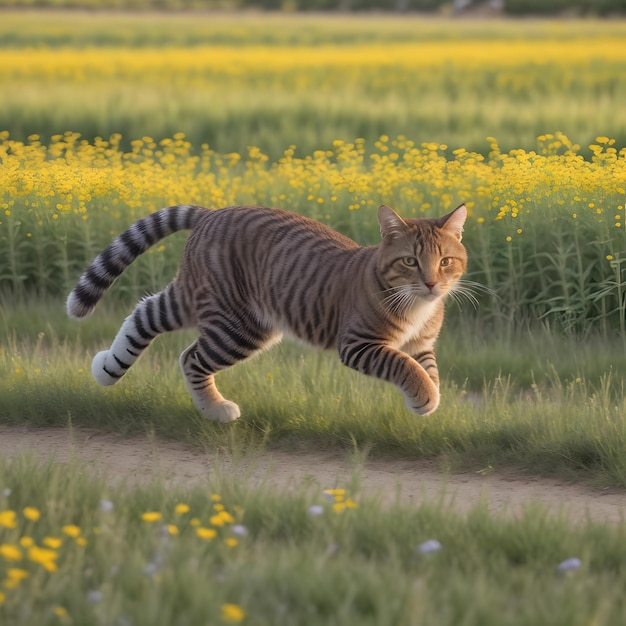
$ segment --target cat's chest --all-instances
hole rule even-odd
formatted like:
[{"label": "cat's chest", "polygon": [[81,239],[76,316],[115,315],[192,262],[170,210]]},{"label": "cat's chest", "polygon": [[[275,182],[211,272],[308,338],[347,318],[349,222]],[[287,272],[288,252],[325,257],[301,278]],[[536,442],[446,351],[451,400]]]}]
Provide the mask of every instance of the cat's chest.
[{"label": "cat's chest", "polygon": [[424,303],[415,308],[394,334],[391,346],[399,349],[409,343],[421,337],[425,326],[437,313],[438,309],[438,304],[436,300],[435,302]]}]

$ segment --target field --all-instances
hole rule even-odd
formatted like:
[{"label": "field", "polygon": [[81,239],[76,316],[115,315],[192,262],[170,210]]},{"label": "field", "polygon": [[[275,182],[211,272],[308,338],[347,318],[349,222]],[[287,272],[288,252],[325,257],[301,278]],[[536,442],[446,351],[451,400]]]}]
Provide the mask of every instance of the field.
[{"label": "field", "polygon": [[[0,25],[0,422],[11,425],[92,428],[129,435],[141,433],[240,458],[264,450],[333,450],[360,458],[428,460],[451,472],[497,472],[503,468],[538,477],[545,475],[621,490],[626,486],[626,247],[624,211],[626,200],[626,22],[523,22],[268,15],[6,13]],[[434,506],[381,505],[374,494],[360,493],[357,473],[330,487],[348,490],[327,494],[309,485],[284,493],[214,472],[203,489],[167,489],[164,483],[120,486],[76,464],[41,466],[33,456],[0,465],[0,621],[12,624],[422,624],[617,624],[624,619],[624,525],[578,524],[534,506],[513,519],[500,519],[478,502],[469,515]],[[450,303],[438,351],[444,399],[436,415],[423,419],[407,413],[397,390],[347,370],[334,356],[289,343],[219,376],[222,391],[242,406],[243,419],[229,426],[200,422],[178,372],[177,354],[194,339],[188,332],[161,338],[117,387],[98,388],[89,375],[91,355],[109,343],[133,302],[147,292],[159,290],[173,277],[184,237],[175,236],[154,247],[115,285],[93,317],[79,324],[65,317],[64,298],[85,266],[111,237],[148,212],[175,203],[273,205],[310,215],[366,245],[379,240],[375,208],[384,202],[408,217],[441,215],[464,201],[471,212],[464,238],[470,258],[463,299]],[[418,547],[432,538],[444,547],[426,555]],[[568,573],[556,570],[570,556],[583,560]]]}]

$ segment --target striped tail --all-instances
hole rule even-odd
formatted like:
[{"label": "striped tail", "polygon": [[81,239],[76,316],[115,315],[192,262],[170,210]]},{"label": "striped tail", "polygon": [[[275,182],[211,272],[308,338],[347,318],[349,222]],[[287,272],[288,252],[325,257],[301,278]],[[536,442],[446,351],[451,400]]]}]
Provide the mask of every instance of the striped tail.
[{"label": "striped tail", "polygon": [[162,209],[139,220],[118,236],[105,248],[100,252],[82,275],[67,299],[66,306],[68,315],[75,318],[83,318],[91,314],[99,301],[114,282],[136,258],[157,242],[175,232],[192,229],[198,218],[206,209],[196,206],[182,205]]}]

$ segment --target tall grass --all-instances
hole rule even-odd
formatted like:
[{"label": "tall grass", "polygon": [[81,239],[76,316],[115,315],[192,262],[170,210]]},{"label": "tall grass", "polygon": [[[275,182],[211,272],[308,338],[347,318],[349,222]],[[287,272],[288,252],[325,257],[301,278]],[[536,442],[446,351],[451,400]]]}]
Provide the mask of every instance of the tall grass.
[{"label": "tall grass", "polygon": [[[4,582],[0,598],[0,620],[19,625],[104,624],[162,625],[212,623],[332,625],[372,624],[511,625],[546,623],[572,626],[621,624],[624,608],[624,528],[588,524],[572,528],[564,517],[550,517],[540,507],[529,508],[520,518],[496,519],[479,504],[465,517],[435,506],[380,508],[375,497],[350,490],[350,485],[338,483],[331,494],[295,486],[287,493],[278,493],[268,484],[252,488],[245,480],[216,475],[196,489],[171,489],[158,482],[142,487],[114,487],[75,462],[66,467],[20,457],[12,463],[0,462],[0,580]],[[560,564],[569,559],[578,558],[571,571],[557,571]],[[429,541],[435,550],[429,553],[423,545]]]}]

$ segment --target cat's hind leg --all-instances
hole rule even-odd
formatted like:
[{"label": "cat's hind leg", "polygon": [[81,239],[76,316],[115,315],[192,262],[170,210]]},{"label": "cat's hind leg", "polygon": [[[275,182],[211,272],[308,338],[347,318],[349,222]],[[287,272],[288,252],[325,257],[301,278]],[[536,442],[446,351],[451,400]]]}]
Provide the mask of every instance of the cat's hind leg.
[{"label": "cat's hind leg", "polygon": [[180,307],[173,282],[163,291],[143,299],[139,302],[131,314],[125,319],[110,348],[95,355],[92,362],[92,375],[100,385],[107,386],[113,385],[121,379],[142,353],[159,334],[182,328],[187,325],[186,318]]},{"label": "cat's hind leg", "polygon": [[221,313],[204,313],[199,327],[201,336],[181,354],[179,362],[187,388],[192,396],[194,403],[205,418],[224,423],[233,421],[240,417],[240,410],[237,404],[225,399],[218,390],[215,384],[215,374],[250,356],[281,337],[269,330],[262,328],[244,316],[228,316]]}]

